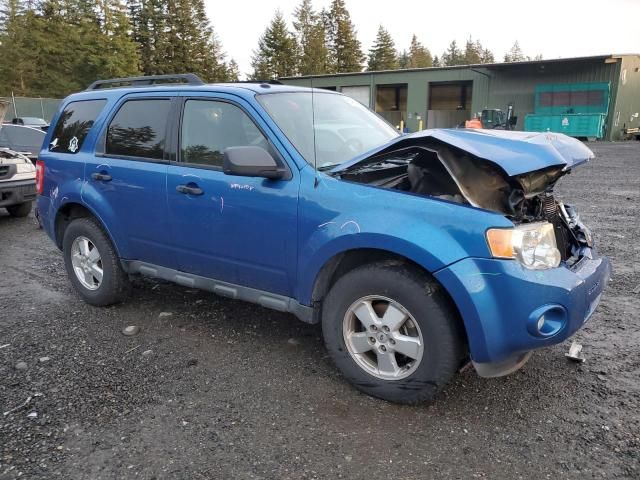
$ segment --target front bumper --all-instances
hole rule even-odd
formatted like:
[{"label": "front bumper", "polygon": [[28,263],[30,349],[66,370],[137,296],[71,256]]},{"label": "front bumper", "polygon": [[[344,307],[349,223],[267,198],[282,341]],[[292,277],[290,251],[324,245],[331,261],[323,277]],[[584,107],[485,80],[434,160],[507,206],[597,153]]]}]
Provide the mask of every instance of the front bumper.
[{"label": "front bumper", "polygon": [[[473,363],[488,364],[509,363],[510,359],[521,359],[526,352],[562,342],[582,327],[596,308],[611,272],[610,263],[606,257],[598,257],[594,250],[588,250],[586,255],[575,265],[569,268],[563,266],[547,270],[527,270],[514,260],[466,258],[436,273],[436,277],[448,291],[458,308],[465,325]],[[546,326],[539,331],[538,320],[545,316]]]},{"label": "front bumper", "polygon": [[36,186],[34,178],[27,180],[18,180],[14,181],[0,182],[0,207],[6,207],[20,204],[25,202],[34,200],[36,197]]}]

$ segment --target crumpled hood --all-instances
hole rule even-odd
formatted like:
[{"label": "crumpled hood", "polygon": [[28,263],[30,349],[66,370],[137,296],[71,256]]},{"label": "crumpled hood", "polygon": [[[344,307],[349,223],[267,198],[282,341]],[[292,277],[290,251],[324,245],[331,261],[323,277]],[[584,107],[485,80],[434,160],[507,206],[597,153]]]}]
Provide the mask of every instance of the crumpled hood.
[{"label": "crumpled hood", "polygon": [[388,143],[359,156],[332,169],[331,174],[346,170],[359,163],[367,163],[367,160],[393,150],[418,145],[429,140],[435,140],[462,150],[478,158],[495,163],[511,177],[548,168],[561,166],[566,170],[594,158],[593,152],[578,140],[563,134],[547,132],[524,132],[477,129],[431,129],[397,137]]}]

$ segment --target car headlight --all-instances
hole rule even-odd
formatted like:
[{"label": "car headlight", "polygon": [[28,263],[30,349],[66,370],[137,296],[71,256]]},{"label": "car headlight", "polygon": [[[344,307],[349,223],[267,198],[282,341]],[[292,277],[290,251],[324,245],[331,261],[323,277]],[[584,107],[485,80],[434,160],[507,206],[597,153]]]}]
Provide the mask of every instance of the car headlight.
[{"label": "car headlight", "polygon": [[30,173],[35,172],[35,168],[33,164],[31,162],[27,163],[17,164],[17,173]]},{"label": "car headlight", "polygon": [[502,258],[517,259],[525,268],[540,270],[558,267],[562,258],[557,247],[553,225],[548,222],[540,222],[517,226],[511,229],[489,229],[486,233],[487,241],[493,257]]}]

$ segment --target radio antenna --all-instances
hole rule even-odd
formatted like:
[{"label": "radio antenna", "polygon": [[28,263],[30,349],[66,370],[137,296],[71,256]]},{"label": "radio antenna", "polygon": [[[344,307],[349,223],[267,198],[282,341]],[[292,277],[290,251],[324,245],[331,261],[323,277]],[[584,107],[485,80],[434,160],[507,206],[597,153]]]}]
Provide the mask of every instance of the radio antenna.
[{"label": "radio antenna", "polygon": [[312,117],[312,121],[313,143],[313,162],[315,179],[314,180],[314,188],[316,188],[319,182],[317,166],[317,156],[316,139],[315,116],[314,88],[313,85],[313,77],[310,78],[311,90],[311,95]]}]

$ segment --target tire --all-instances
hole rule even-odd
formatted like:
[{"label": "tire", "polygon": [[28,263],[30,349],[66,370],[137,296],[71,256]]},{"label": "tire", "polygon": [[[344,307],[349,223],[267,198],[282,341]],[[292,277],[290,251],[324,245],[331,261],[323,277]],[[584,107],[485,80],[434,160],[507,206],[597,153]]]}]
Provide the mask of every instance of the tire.
[{"label": "tire", "polygon": [[[79,218],[72,221],[66,228],[63,238],[63,255],[68,276],[75,289],[85,302],[97,306],[105,306],[121,302],[125,300],[130,290],[130,283],[127,275],[122,269],[118,255],[110,240],[100,225],[93,218]],[[77,253],[76,246],[83,244],[85,240],[97,250],[100,260],[95,264],[103,272],[99,282],[97,276],[87,281],[87,277],[76,273],[78,266],[74,264],[73,252]],[[81,276],[85,281],[80,280]],[[88,275],[93,276],[93,272]]]},{"label": "tire", "polygon": [[[369,395],[396,403],[414,404],[432,399],[453,376],[464,357],[465,348],[459,316],[438,284],[426,274],[411,266],[400,262],[383,262],[363,266],[348,272],[336,282],[323,302],[322,325],[325,344],[331,357],[344,376],[358,389]],[[382,328],[391,333],[384,338],[375,338],[359,319],[363,308],[381,321],[374,335],[383,334]],[[407,317],[399,331],[387,330],[383,322],[389,323],[384,315],[386,311]],[[395,359],[392,363],[387,355],[395,349],[400,349],[401,343],[405,352],[407,345],[411,346],[411,355],[420,359],[405,356],[396,350],[392,354]],[[396,367],[401,367],[398,372],[382,378],[385,367],[389,363]],[[362,335],[366,331],[368,344],[354,341],[357,337],[364,343]],[[371,351],[358,354],[357,349],[365,349],[371,345]],[[416,354],[419,348],[415,345],[422,345],[421,353]],[[347,338],[354,339],[347,347]],[[374,310],[362,306],[368,304]],[[385,352],[379,351],[384,345]]]},{"label": "tire", "polygon": [[32,207],[32,202],[28,201],[20,204],[10,206],[6,208],[9,214],[14,217],[19,217],[19,218],[28,216],[31,211]]}]

